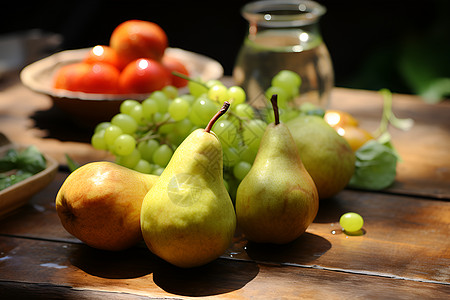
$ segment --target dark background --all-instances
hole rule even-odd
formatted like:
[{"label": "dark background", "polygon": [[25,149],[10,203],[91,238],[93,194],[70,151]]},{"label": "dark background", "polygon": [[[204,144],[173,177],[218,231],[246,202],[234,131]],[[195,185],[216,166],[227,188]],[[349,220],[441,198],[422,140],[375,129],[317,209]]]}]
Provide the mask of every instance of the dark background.
[{"label": "dark background", "polygon": [[[450,1],[442,0],[417,1],[393,0],[366,1],[354,0],[343,1],[329,0],[317,0],[328,9],[320,22],[323,38],[329,49],[334,65],[336,86],[376,90],[382,88],[390,88],[393,92],[410,93],[417,93],[417,88],[405,72],[405,59],[413,60],[412,66],[419,65],[416,74],[425,74],[429,77],[450,76],[450,24],[448,14],[450,10]],[[81,0],[77,1],[12,1],[2,8],[2,16],[0,20],[0,35],[36,28],[62,35],[63,41],[58,50],[88,47],[98,44],[108,44],[110,34],[117,25],[129,19],[140,19],[158,23],[167,32],[170,46],[177,47],[207,55],[219,61],[224,67],[226,75],[231,75],[236,55],[247,31],[247,24],[240,14],[240,8],[249,1],[154,1],[134,1]]]}]

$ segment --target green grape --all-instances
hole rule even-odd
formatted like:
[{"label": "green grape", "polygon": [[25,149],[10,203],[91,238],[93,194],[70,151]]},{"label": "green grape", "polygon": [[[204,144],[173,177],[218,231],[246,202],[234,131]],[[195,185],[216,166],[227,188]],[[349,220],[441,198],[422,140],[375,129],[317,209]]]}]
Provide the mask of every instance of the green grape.
[{"label": "green grape", "polygon": [[[268,107],[264,109],[262,113],[264,119],[267,124],[273,123],[275,119],[274,115],[274,111],[273,111],[272,107]],[[284,109],[279,108],[279,114],[281,117],[284,113]]]},{"label": "green grape", "polygon": [[116,163],[117,163],[128,168],[133,169],[137,164],[141,158],[141,156],[140,152],[136,147],[132,152],[132,153],[126,156],[117,156],[116,159]]},{"label": "green grape", "polygon": [[265,93],[265,97],[269,102],[272,96],[272,95],[276,94],[277,96],[277,101],[278,107],[283,108],[285,108],[286,107],[289,100],[289,96],[290,96],[283,88],[274,86],[272,86],[268,88]]},{"label": "green grape", "polygon": [[106,142],[104,138],[105,133],[105,129],[103,129],[99,131],[94,133],[91,138],[91,143],[94,148],[100,150],[107,150],[107,146]]},{"label": "green grape", "polygon": [[167,142],[176,147],[184,140],[184,138],[180,136],[177,132],[173,131],[169,133],[165,136]]},{"label": "green grape", "polygon": [[150,120],[153,115],[154,114],[159,111],[158,103],[155,99],[149,98],[142,102],[142,109],[143,117]]},{"label": "green grape", "polygon": [[237,180],[242,181],[246,175],[247,175],[250,170],[252,166],[251,164],[245,161],[239,161],[233,168],[233,174]]},{"label": "green grape", "polygon": [[213,85],[208,91],[208,96],[210,99],[218,102],[221,103],[227,100],[228,100],[228,89],[222,84],[215,84],[217,85]]},{"label": "green grape", "polygon": [[133,106],[129,112],[129,115],[136,121],[138,125],[142,125],[145,124],[145,120],[143,112],[143,108],[141,104],[139,103],[140,104]]},{"label": "green grape", "polygon": [[288,100],[291,100],[299,94],[299,89],[301,84],[301,80],[300,76],[296,73],[292,71],[288,70],[282,70],[277,74],[273,77],[271,82],[272,86],[281,88],[285,90],[288,96]]},{"label": "green grape", "polygon": [[147,174],[151,174],[153,170],[153,168],[151,164],[147,161],[143,159],[140,159],[137,163],[133,168],[136,171]]},{"label": "green grape", "polygon": [[188,102],[190,106],[192,103],[193,105],[194,100],[195,102],[196,97],[191,94],[183,94],[178,97]]},{"label": "green grape", "polygon": [[268,124],[259,119],[255,119],[253,120],[247,121],[243,123],[243,130],[242,134],[244,143],[254,150],[257,151],[261,139],[267,125]]},{"label": "green grape", "polygon": [[129,113],[133,107],[141,104],[138,101],[129,99],[123,101],[120,106],[120,112],[125,114],[129,114]]},{"label": "green grape", "polygon": [[224,178],[223,182],[225,187],[228,192],[230,187],[228,183]]},{"label": "green grape", "polygon": [[136,146],[136,142],[135,138],[128,134],[122,134],[118,136],[114,142],[114,153],[121,156],[126,156],[131,154],[135,148]]},{"label": "green grape", "polygon": [[246,94],[243,88],[239,86],[231,86],[228,90],[228,100],[229,98],[232,106],[230,107],[236,106],[245,102],[246,98]]},{"label": "green grape", "polygon": [[152,174],[159,176],[161,175],[164,170],[164,168],[162,167],[157,166],[153,171]]},{"label": "green grape", "polygon": [[349,232],[355,232],[359,231],[362,227],[364,223],[364,221],[362,217],[358,214],[353,212],[349,212],[342,215],[339,222],[344,231]]},{"label": "green grape", "polygon": [[94,130],[94,133],[96,133],[102,130],[104,130],[112,124],[109,122],[102,122],[98,124],[97,124]]},{"label": "green grape", "polygon": [[178,135],[183,139],[187,137],[192,131],[191,129],[193,126],[192,122],[188,119],[184,119],[175,123],[174,132]]},{"label": "green grape", "polygon": [[233,167],[238,162],[241,160],[239,153],[237,149],[233,147],[223,148],[223,163],[225,167]]},{"label": "green grape", "polygon": [[190,121],[195,125],[200,126],[206,126],[211,118],[213,117],[220,107],[217,103],[211,100],[206,97],[199,97],[194,103],[191,108],[191,113],[190,111],[189,117]]},{"label": "green grape", "polygon": [[291,88],[293,87],[298,89],[300,87],[301,83],[301,77],[296,73],[292,71],[288,70],[282,70],[272,78],[271,84],[274,86],[282,87],[283,88],[288,87],[286,88]]},{"label": "green grape", "polygon": [[232,146],[237,145],[238,140],[237,136],[238,134],[236,126],[230,121],[225,119],[220,119],[213,125],[212,130],[217,136],[221,142],[224,149],[225,148],[232,147]]},{"label": "green grape", "polygon": [[241,160],[245,161],[251,164],[253,164],[255,158],[257,153],[257,149],[250,148],[250,147],[245,145],[239,149],[239,153]]},{"label": "green grape", "polygon": [[175,122],[174,124],[171,120],[171,122],[167,122],[161,125],[158,130],[158,133],[166,135],[174,130],[175,126]]},{"label": "green grape", "polygon": [[203,126],[207,124],[204,124],[204,121],[202,117],[193,111],[193,109],[192,108],[188,117],[188,118],[191,122],[192,123],[197,126]]},{"label": "green grape", "polygon": [[170,115],[173,120],[178,121],[185,119],[189,114],[190,107],[190,103],[186,100],[180,97],[176,98],[175,98],[169,106],[168,111]]},{"label": "green grape", "polygon": [[169,119],[170,119],[170,115],[167,113],[162,113],[158,112],[154,114],[152,120],[154,123],[158,123],[165,122]]},{"label": "green grape", "polygon": [[178,95],[178,89],[174,86],[170,85],[164,86],[162,90],[169,99],[175,99]]},{"label": "green grape", "polygon": [[212,80],[208,80],[206,83],[206,87],[207,85],[208,89],[212,88],[215,85],[224,85],[220,80],[214,79],[210,79]]},{"label": "green grape", "polygon": [[300,113],[308,115],[317,115],[321,117],[324,117],[325,113],[325,111],[324,109],[313,104],[309,102],[304,102],[300,107]]},{"label": "green grape", "polygon": [[169,99],[167,95],[162,91],[154,91],[150,96],[150,98],[156,101],[158,105],[158,112],[162,113],[166,113],[169,105]]},{"label": "green grape", "polygon": [[114,124],[111,125],[105,129],[104,138],[105,141],[108,146],[113,146],[116,139],[119,136],[123,133],[122,129],[116,125],[112,125]]},{"label": "green grape", "polygon": [[137,148],[142,156],[140,157],[150,162],[153,162],[153,154],[155,151],[160,145],[158,141],[153,139],[151,140],[143,141],[138,144]]},{"label": "green grape", "polygon": [[283,113],[280,113],[280,119],[282,122],[286,122],[299,116],[299,112],[298,110],[290,109],[289,108],[285,110],[284,109]]},{"label": "green grape", "polygon": [[152,158],[153,162],[161,167],[165,167],[168,163],[169,162],[171,157],[172,157],[173,151],[167,144],[161,144],[154,152]]},{"label": "green grape", "polygon": [[197,80],[192,80],[188,81],[188,85],[189,93],[195,97],[198,97],[208,92],[208,88],[206,85],[199,83],[200,79],[195,79]]},{"label": "green grape", "polygon": [[242,118],[253,119],[254,117],[254,111],[251,105],[250,105],[246,103],[241,103],[234,107],[234,112],[237,116]]},{"label": "green grape", "polygon": [[130,134],[134,133],[137,129],[138,128],[138,124],[134,118],[126,114],[120,113],[116,115],[111,119],[111,124],[115,125],[121,128],[124,134],[125,133]]}]

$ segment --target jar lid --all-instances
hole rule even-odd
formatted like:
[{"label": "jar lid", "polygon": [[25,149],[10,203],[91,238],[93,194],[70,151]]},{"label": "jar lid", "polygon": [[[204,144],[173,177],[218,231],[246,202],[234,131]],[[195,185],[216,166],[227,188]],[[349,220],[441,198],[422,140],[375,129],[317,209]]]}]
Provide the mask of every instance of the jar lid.
[{"label": "jar lid", "polygon": [[325,14],[326,8],[320,4],[314,1],[296,0],[262,0],[249,3],[244,6],[241,11],[242,16],[252,23],[258,23],[265,26],[272,27],[281,27],[300,26],[317,23],[320,17]]}]

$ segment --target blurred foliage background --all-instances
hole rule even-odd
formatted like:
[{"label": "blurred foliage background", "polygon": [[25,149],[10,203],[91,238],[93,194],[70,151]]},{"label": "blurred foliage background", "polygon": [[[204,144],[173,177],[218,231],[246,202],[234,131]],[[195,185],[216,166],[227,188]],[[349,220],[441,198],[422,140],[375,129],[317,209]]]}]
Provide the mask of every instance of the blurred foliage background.
[{"label": "blurred foliage background", "polygon": [[[375,90],[386,88],[398,93],[420,94],[427,102],[437,102],[450,96],[450,19],[448,15],[450,8],[450,0],[411,1],[403,0],[346,0],[342,1],[330,0],[316,0],[327,8],[327,12],[321,20],[321,28],[324,40],[331,54],[335,71],[335,86],[342,87]],[[226,75],[231,75],[236,55],[247,31],[247,23],[240,15],[239,9],[248,1],[230,0],[223,3],[195,1],[143,1],[131,0],[125,1],[105,0],[51,1],[46,0],[22,3],[13,1],[3,4],[3,13],[0,19],[0,33],[2,37],[36,28],[43,31],[61,35],[62,41],[54,51],[87,47],[99,44],[108,44],[111,32],[120,23],[129,19],[139,19],[157,22],[168,34],[170,46],[177,47],[207,55],[219,61],[224,67]]]}]

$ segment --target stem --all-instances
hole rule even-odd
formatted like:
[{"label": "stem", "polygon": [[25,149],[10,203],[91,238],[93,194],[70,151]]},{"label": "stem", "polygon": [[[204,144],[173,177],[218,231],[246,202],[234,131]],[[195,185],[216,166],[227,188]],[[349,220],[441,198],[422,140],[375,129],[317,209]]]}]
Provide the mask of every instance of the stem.
[{"label": "stem", "polygon": [[393,112],[392,108],[393,104],[393,100],[392,93],[387,89],[382,89],[378,92],[383,96],[383,109],[382,118],[379,126],[375,132],[373,136],[378,137],[382,135],[387,132],[389,123],[390,124],[397,128],[405,131],[410,129],[413,126],[414,122],[411,118],[401,119],[397,118]]},{"label": "stem", "polygon": [[179,77],[184,79],[190,81],[194,82],[208,89],[208,85],[207,87],[206,84],[198,80],[196,80],[190,77],[176,71],[172,71],[172,74]]},{"label": "stem", "polygon": [[230,103],[227,101],[225,101],[222,107],[212,118],[205,129],[205,131],[209,133],[210,132],[212,127],[217,120],[224,114],[225,114],[229,107],[230,107]]},{"label": "stem", "polygon": [[275,125],[278,125],[280,123],[279,118],[279,111],[277,103],[277,94],[273,94],[271,98],[272,108],[273,106],[274,116],[275,120],[274,121]]}]

